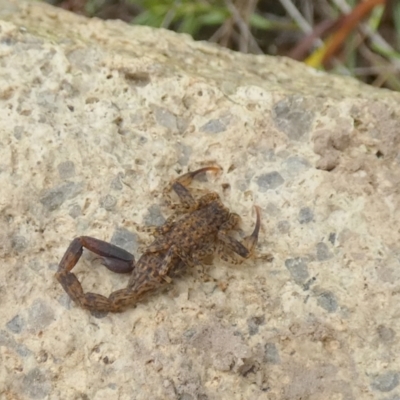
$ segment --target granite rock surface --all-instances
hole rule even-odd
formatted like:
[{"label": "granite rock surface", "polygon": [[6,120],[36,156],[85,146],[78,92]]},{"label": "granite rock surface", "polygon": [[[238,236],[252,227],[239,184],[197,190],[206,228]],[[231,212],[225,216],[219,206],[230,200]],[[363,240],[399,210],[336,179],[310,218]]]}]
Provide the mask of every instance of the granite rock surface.
[{"label": "granite rock surface", "polygon": [[[0,0],[0,397],[6,399],[239,399],[297,400],[360,399],[396,400],[400,398],[400,228],[400,94],[361,85],[353,79],[319,73],[289,59],[239,54],[168,31],[129,26],[121,22],[89,20],[43,4],[8,0]],[[162,188],[180,174],[209,164],[219,164],[224,173],[196,181],[195,188],[219,192],[225,204],[242,216],[243,232],[250,232],[254,224],[254,204],[261,206],[263,221],[256,257],[239,266],[227,265],[217,258],[206,269],[220,284],[204,281],[190,271],[167,289],[121,314],[90,313],[73,304],[54,278],[57,264],[72,238],[86,234],[120,245],[137,256],[151,238],[135,230],[134,225],[162,224],[171,212],[163,205]],[[123,287],[129,278],[108,271],[86,252],[74,270],[86,290],[106,294]],[[271,252],[272,262],[261,256]]]}]

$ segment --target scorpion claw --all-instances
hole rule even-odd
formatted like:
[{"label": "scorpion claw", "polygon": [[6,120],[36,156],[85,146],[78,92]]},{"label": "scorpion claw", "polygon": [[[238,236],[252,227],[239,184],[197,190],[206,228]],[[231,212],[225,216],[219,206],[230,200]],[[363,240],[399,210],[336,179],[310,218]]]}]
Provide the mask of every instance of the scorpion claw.
[{"label": "scorpion claw", "polygon": [[253,231],[250,235],[245,238],[244,239],[244,243],[246,248],[251,252],[257,243],[260,229],[261,225],[261,217],[260,208],[259,206],[255,206],[256,214],[256,223]]},{"label": "scorpion claw", "polygon": [[202,173],[210,171],[211,172],[217,173],[221,171],[222,170],[220,167],[216,166],[207,166],[185,174],[178,178],[179,179],[175,182],[178,182],[184,186],[186,186],[190,184],[194,177]]}]

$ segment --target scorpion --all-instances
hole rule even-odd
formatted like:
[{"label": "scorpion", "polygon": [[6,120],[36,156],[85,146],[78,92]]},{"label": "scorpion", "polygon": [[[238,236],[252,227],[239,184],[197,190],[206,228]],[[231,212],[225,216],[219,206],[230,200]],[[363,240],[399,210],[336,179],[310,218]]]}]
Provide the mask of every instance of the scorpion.
[{"label": "scorpion", "polygon": [[[113,312],[120,312],[142,300],[146,295],[172,282],[172,277],[180,274],[186,267],[201,268],[203,260],[217,251],[222,260],[235,264],[239,264],[250,257],[258,240],[261,221],[259,207],[255,205],[256,221],[253,232],[241,241],[236,240],[229,233],[237,228],[240,221],[239,215],[231,212],[222,202],[218,194],[214,192],[206,193],[196,200],[188,188],[194,177],[205,172],[219,172],[220,168],[216,166],[207,166],[182,175],[167,186],[163,193],[168,200],[172,190],[178,197],[181,204],[173,204],[169,199],[168,203],[176,212],[160,226],[146,227],[142,230],[151,233],[155,240],[146,248],[137,262],[132,254],[113,244],[88,236],[75,237],[70,244],[60,262],[56,274],[56,278],[70,298],[81,307],[92,311]],[[85,293],[76,275],[71,271],[79,261],[84,248],[99,256],[103,265],[110,270],[117,273],[131,273],[127,287],[111,293],[109,297],[89,292]]]}]

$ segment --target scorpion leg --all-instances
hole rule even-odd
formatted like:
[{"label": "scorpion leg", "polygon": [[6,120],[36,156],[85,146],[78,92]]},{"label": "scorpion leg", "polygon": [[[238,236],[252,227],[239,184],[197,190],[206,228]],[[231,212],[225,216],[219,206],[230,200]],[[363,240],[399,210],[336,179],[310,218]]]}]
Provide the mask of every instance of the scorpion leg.
[{"label": "scorpion leg", "polygon": [[207,254],[200,251],[196,254],[190,255],[180,249],[178,245],[172,244],[169,248],[164,244],[153,244],[146,249],[146,253],[153,252],[159,252],[167,250],[166,254],[158,270],[159,275],[163,277],[166,281],[170,282],[170,278],[167,275],[170,270],[171,266],[176,265],[171,261],[177,257],[185,263],[188,267],[195,268],[203,268],[198,256],[206,255]]},{"label": "scorpion leg", "polygon": [[139,226],[138,224],[134,223],[135,228],[138,232],[142,232],[147,233],[155,237],[157,237],[165,234],[169,231],[170,231],[176,221],[177,217],[176,215],[171,215],[171,216],[167,218],[165,222],[161,225],[157,226],[158,225]]},{"label": "scorpion leg", "polygon": [[217,243],[214,239],[213,237],[207,241],[198,249],[193,252],[194,258],[201,260],[207,257],[207,256],[211,256],[215,252]]},{"label": "scorpion leg", "polygon": [[[218,238],[221,243],[218,252],[221,258],[225,261],[227,261],[233,264],[239,264],[251,256],[254,248],[257,243],[261,223],[260,208],[256,205],[256,224],[252,233],[248,236],[243,239],[243,243],[233,238],[227,234],[227,230],[232,229],[237,223],[239,218],[236,214],[232,214],[231,218],[226,224],[218,233]],[[240,259],[235,258],[224,253],[226,249],[240,256]]]},{"label": "scorpion leg", "polygon": [[[217,242],[212,238],[200,248],[193,253],[193,258],[196,260],[202,260],[206,258],[208,256],[210,256],[214,254],[217,247]],[[196,266],[196,271],[199,277],[200,278],[204,281],[212,281],[217,282],[217,280],[210,276],[205,270],[204,264],[200,264],[200,261]]]},{"label": "scorpion leg", "polygon": [[170,247],[172,248],[171,249],[174,253],[176,255],[189,267],[191,268],[202,269],[202,265],[200,261],[196,256],[195,254],[190,255],[185,252],[182,251],[178,246],[174,245]]},{"label": "scorpion leg", "polygon": [[230,215],[228,221],[224,223],[221,227],[220,231],[224,232],[228,232],[228,231],[233,229],[237,227],[241,219],[239,215],[235,213],[230,213]]},{"label": "scorpion leg", "polygon": [[132,271],[134,267],[134,256],[128,252],[114,245],[91,237],[83,236],[74,239],[69,246],[59,264],[58,270],[56,274],[57,279],[71,299],[84,308],[103,311],[111,311],[115,308],[109,299],[101,295],[93,293],[84,293],[82,286],[76,276],[71,271],[80,259],[84,248],[85,248],[102,257],[103,264],[109,269],[114,272],[121,273],[127,273]]}]

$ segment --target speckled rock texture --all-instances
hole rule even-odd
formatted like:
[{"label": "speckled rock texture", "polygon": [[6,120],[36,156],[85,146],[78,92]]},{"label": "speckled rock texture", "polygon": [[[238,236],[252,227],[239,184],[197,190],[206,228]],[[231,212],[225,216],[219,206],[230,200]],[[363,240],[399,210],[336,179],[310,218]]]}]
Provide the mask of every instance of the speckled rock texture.
[{"label": "speckled rock texture", "polygon": [[[400,203],[400,94],[368,87],[350,79],[319,73],[289,59],[239,54],[171,32],[83,18],[42,4],[0,0],[0,399],[155,399],[220,399],[317,400],[400,399]],[[207,268],[218,283],[203,280],[191,271],[167,289],[121,314],[90,313],[74,305],[53,276],[69,242],[78,235],[89,235],[118,244],[138,256],[152,238],[136,231],[134,225],[161,224],[171,211],[163,205],[162,188],[180,174],[212,163],[223,167],[223,174],[196,180],[194,188],[219,192],[225,204],[243,217],[243,232],[250,232],[255,224],[254,204],[261,206],[263,222],[257,253],[259,257],[233,267],[216,258]],[[128,276],[110,273],[86,252],[74,270],[86,290],[106,294],[125,286]],[[275,257],[270,262],[261,256],[269,252]]]}]

